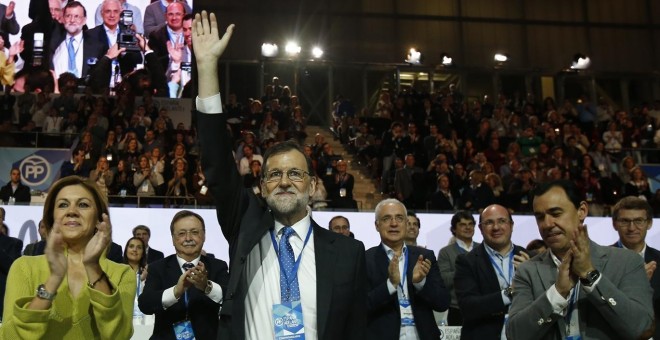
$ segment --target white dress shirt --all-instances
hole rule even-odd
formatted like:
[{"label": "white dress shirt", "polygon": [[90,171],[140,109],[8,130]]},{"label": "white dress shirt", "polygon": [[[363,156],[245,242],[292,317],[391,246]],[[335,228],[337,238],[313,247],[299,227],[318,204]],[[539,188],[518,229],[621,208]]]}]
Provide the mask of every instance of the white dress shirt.
[{"label": "white dress shirt", "polygon": [[[69,55],[67,45],[71,37],[68,33],[64,40],[55,51],[53,58],[53,62],[55,74],[55,78],[58,79],[62,73],[65,73],[69,71]],[[80,79],[83,66],[83,56],[84,52],[83,39],[83,34],[81,32],[74,37],[74,42],[73,42],[76,59],[76,66],[78,73],[75,75]]]},{"label": "white dress shirt", "polygon": [[[175,286],[174,286],[163,291],[162,300],[162,304],[164,309],[168,308],[175,304],[178,300],[174,294],[174,290]],[[212,290],[207,296],[212,300],[217,303],[221,303],[223,298],[223,294],[222,289],[218,284],[214,282],[209,279],[212,285]],[[176,256],[182,274],[186,271],[182,268],[184,264],[188,262],[178,256]],[[199,257],[189,262],[191,263],[196,266],[200,262],[200,257]],[[197,289],[195,288],[188,288],[191,289]],[[180,297],[183,297],[183,293]]]},{"label": "white dress shirt", "polygon": [[[245,273],[255,273],[250,283],[245,302],[245,339],[274,339],[273,310],[273,305],[281,303],[280,280],[280,268],[277,256],[270,233],[265,233],[258,244],[248,256]],[[306,340],[318,340],[317,311],[317,294],[316,271],[314,238],[313,233],[303,250],[304,239],[311,225],[311,211],[308,207],[306,216],[292,226],[295,232],[289,239],[296,260],[302,255],[298,276],[299,286],[302,305],[305,336]],[[211,114],[216,113],[222,113],[221,95],[219,94],[206,98],[196,98],[196,106],[199,112]],[[274,231],[277,243],[281,236],[281,230],[285,226],[276,220]]]}]

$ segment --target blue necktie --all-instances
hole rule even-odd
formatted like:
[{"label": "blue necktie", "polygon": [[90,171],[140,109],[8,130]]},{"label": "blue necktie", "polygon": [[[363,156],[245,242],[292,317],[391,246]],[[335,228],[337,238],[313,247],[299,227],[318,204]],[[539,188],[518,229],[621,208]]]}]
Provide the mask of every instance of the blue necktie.
[{"label": "blue necktie", "polygon": [[195,267],[194,264],[193,264],[189,262],[182,264],[182,268],[186,271],[190,269]]},{"label": "blue necktie", "polygon": [[68,71],[73,74],[77,76],[78,74],[77,68],[76,65],[76,52],[74,46],[74,37],[71,37],[68,44],[67,45],[68,54],[69,58],[68,63]]},{"label": "blue necktie", "polygon": [[280,239],[279,245],[280,267],[281,265],[280,276],[281,302],[300,301],[300,294],[297,276],[294,266],[295,264],[295,259],[292,247],[288,238],[296,232],[291,227],[287,226],[282,229],[282,235]]}]

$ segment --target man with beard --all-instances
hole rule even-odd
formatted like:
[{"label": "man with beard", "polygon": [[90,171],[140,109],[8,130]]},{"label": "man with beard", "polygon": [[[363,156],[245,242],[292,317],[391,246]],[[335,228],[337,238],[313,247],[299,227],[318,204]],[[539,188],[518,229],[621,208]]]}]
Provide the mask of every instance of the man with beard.
[{"label": "man with beard", "polygon": [[261,195],[265,200],[255,195],[253,190],[243,188],[232,152],[232,142],[226,126],[227,115],[223,114],[219,91],[218,62],[231,37],[233,25],[229,26],[223,37],[219,39],[215,15],[204,12],[194,18],[192,39],[197,66],[205,72],[200,72],[198,81],[197,114],[198,129],[202,147],[202,164],[211,193],[215,199],[218,219],[230,248],[231,275],[220,315],[218,339],[272,339],[288,331],[312,339],[363,339],[365,335],[367,294],[364,247],[362,243],[320,227],[311,217],[308,205],[317,185],[310,160],[296,142],[288,141],[270,147],[264,156],[261,184]]},{"label": "man with beard", "polygon": [[55,71],[55,77],[58,78],[61,74],[66,72],[74,74],[78,78],[85,78],[90,71],[90,67],[96,63],[103,55],[103,43],[90,37],[87,33],[82,31],[86,21],[86,11],[83,5],[77,1],[72,1],[65,6],[63,12],[63,28],[54,33],[50,42],[50,51],[54,51],[52,57],[46,60],[51,60],[50,69]]}]

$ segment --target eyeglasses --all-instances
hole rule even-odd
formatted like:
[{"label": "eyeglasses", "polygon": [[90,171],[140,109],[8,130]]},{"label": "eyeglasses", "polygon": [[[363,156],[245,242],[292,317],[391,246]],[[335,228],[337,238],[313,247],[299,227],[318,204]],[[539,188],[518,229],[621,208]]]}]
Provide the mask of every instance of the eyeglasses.
[{"label": "eyeglasses", "polygon": [[393,216],[391,215],[387,215],[380,218],[381,223],[390,224],[393,220],[397,222],[395,223],[403,223],[405,220],[407,223],[407,220],[405,216],[403,215],[399,215]]},{"label": "eyeglasses", "polygon": [[479,224],[481,227],[485,227],[489,228],[494,226],[496,223],[498,227],[502,227],[508,225],[510,222],[510,220],[502,218],[499,219],[495,221],[493,220],[488,220],[484,221]]},{"label": "eyeglasses", "polygon": [[194,230],[186,231],[180,231],[175,234],[176,238],[181,239],[187,238],[189,234],[190,235],[193,237],[198,237],[200,236],[202,232],[201,230],[193,229]]},{"label": "eyeglasses", "polygon": [[[303,182],[305,175],[311,176],[311,174],[305,171],[300,169],[293,168],[286,171],[286,175],[289,180],[295,182]],[[284,172],[278,169],[270,171],[265,174],[264,178],[267,183],[280,182],[282,179]]]},{"label": "eyeglasses", "polygon": [[625,227],[631,225],[631,223],[636,227],[642,227],[646,225],[647,219],[643,218],[628,219],[624,218],[620,218],[615,221],[617,225]]},{"label": "eyeglasses", "polygon": [[67,14],[63,17],[67,20],[74,19],[74,21],[78,21],[83,18],[85,17],[78,15]]}]

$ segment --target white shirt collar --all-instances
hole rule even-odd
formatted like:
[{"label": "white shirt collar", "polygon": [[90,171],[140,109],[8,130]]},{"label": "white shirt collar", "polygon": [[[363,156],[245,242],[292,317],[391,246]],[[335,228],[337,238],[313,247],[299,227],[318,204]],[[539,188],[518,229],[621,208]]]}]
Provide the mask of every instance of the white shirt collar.
[{"label": "white shirt collar", "polygon": [[472,250],[474,243],[475,242],[471,242],[468,244],[461,240],[457,238],[456,237],[456,242],[458,245],[460,247],[468,252]]},{"label": "white shirt collar", "polygon": [[[483,243],[487,252],[490,256],[495,256],[507,258],[514,249],[514,247],[512,243],[510,244],[510,248],[508,252],[507,253],[503,255],[501,254],[497,251],[490,247],[484,242],[485,243]],[[459,241],[458,238],[457,241]]]},{"label": "white shirt collar", "polygon": [[187,261],[183,259],[177,255],[176,257],[179,264],[179,267],[182,268],[184,264],[189,262],[196,266],[199,262],[201,257],[201,255],[191,261]]},{"label": "white shirt collar", "polygon": [[[392,258],[394,254],[394,250],[388,246],[384,243],[381,242],[382,245],[389,259],[390,258],[391,259]],[[407,251],[407,246],[404,241],[401,254],[405,254]],[[399,259],[402,260],[404,256],[400,256]]]},{"label": "white shirt collar", "polygon": [[[311,210],[309,207],[305,207],[307,212],[306,216],[291,226],[294,230],[297,236],[304,241],[304,237],[305,238],[311,225]],[[280,222],[275,219],[275,235],[279,238],[281,230],[286,226]]]},{"label": "white shirt collar", "polygon": [[[637,253],[640,255],[643,259],[644,257],[647,246],[645,242],[644,246],[640,252]],[[619,244],[620,244],[622,248],[631,250],[628,248],[619,240]]]}]

